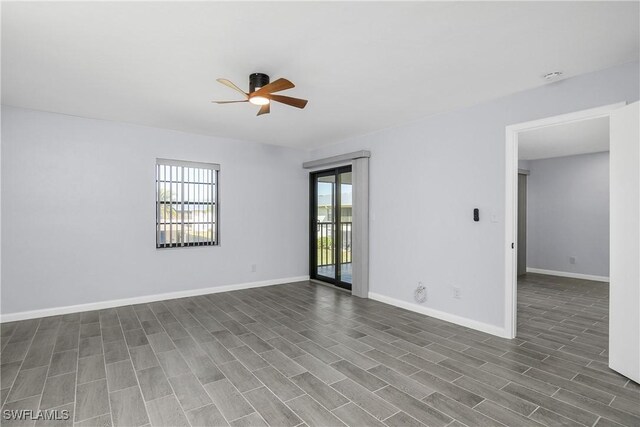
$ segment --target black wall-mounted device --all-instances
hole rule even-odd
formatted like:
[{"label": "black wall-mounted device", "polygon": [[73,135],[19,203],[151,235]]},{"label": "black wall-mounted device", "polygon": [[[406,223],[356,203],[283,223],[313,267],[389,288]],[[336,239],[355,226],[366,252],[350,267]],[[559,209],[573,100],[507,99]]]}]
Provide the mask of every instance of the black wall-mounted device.
[{"label": "black wall-mounted device", "polygon": [[478,208],[474,208],[473,214],[473,218],[475,222],[478,222],[479,220],[479,210]]}]

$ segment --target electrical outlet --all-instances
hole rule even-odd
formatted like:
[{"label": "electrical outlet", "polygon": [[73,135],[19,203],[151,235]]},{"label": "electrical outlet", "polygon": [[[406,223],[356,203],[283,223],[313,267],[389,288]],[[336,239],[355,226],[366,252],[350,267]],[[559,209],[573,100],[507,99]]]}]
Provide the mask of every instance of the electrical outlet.
[{"label": "electrical outlet", "polygon": [[257,266],[256,264],[252,264],[251,267],[251,272],[256,272],[257,270]]},{"label": "electrical outlet", "polygon": [[457,299],[461,299],[461,288],[459,287],[453,287],[453,298]]},{"label": "electrical outlet", "polygon": [[575,256],[571,256],[570,258],[569,256],[569,263],[572,264],[576,264],[576,258]]}]

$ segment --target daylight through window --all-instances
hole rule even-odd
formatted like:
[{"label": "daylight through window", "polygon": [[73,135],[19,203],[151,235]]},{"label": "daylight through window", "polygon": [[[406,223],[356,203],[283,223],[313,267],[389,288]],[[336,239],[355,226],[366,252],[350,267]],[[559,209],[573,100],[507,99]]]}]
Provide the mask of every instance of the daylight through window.
[{"label": "daylight through window", "polygon": [[156,247],[161,248],[218,245],[218,205],[217,201],[219,164],[215,164],[157,159],[156,164]]}]

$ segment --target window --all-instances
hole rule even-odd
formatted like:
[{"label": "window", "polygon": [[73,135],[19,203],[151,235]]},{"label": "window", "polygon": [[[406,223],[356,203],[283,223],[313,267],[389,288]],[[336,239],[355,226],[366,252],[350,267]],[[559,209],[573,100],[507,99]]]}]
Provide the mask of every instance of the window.
[{"label": "window", "polygon": [[219,244],[217,189],[219,165],[213,164],[181,161],[162,159],[157,159],[156,164],[156,248],[199,246],[211,246]]}]

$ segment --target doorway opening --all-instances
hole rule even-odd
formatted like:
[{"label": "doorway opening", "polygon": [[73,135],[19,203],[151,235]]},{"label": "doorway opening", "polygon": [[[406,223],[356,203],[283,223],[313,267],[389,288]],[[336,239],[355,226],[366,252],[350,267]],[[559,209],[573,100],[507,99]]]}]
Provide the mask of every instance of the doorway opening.
[{"label": "doorway opening", "polygon": [[[527,211],[531,211],[531,185],[533,176],[528,169],[519,145],[520,141],[528,136],[531,141],[528,143],[529,157],[543,156],[537,158],[566,156],[573,154],[601,151],[606,150],[589,148],[585,143],[576,143],[572,154],[569,144],[561,138],[554,140],[539,140],[547,133],[555,131],[561,136],[560,128],[568,134],[579,132],[579,129],[588,129],[589,124],[594,124],[593,120],[601,119],[605,121],[607,126],[605,143],[608,151],[608,129],[609,117],[614,110],[623,107],[624,102],[547,118],[530,122],[507,126],[506,131],[506,186],[505,237],[505,336],[515,338],[517,333],[518,287],[518,277],[525,277],[527,270],[527,264],[531,262],[532,256],[527,247],[531,248],[531,236],[526,235],[531,223],[531,215],[527,215]],[[548,274],[561,272],[559,268],[538,269],[538,273]],[[577,262],[571,254],[566,254],[562,261]],[[600,275],[585,275],[583,279],[594,279]],[[537,269],[529,267],[529,272],[533,273]],[[529,226],[519,223],[525,220]],[[573,139],[580,140],[579,135]],[[568,277],[578,277],[572,274]]]},{"label": "doorway opening", "polygon": [[607,363],[609,311],[609,117],[600,117],[521,132],[519,136],[518,217],[517,337],[528,341],[541,354],[558,351],[560,355],[569,354],[588,361]]},{"label": "doorway opening", "polygon": [[310,174],[310,277],[351,291],[353,280],[353,259],[352,255],[353,235],[353,184],[351,165],[314,172]]}]

